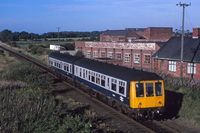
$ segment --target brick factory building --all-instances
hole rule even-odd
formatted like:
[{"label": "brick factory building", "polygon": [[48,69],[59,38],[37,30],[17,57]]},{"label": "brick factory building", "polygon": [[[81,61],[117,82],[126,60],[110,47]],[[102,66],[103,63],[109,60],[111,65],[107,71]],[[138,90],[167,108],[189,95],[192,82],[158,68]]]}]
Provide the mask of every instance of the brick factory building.
[{"label": "brick factory building", "polygon": [[101,61],[115,64],[128,67],[152,71],[154,67],[154,63],[151,57],[154,54],[162,47],[165,42],[169,40],[169,39],[172,35],[172,28],[154,27],[150,27],[148,28],[127,28],[124,30],[108,30],[101,34],[100,37],[100,42],[77,41],[75,43],[75,48],[83,53],[87,59],[88,58],[95,59]]},{"label": "brick factory building", "polygon": [[99,42],[90,42],[76,41],[75,43],[76,48],[84,54],[86,58],[97,59],[101,61],[115,64],[124,66],[137,68],[140,69],[149,69],[147,70],[153,69],[153,61],[151,58],[152,55],[156,53],[159,48],[163,45],[163,43],[147,42]]}]

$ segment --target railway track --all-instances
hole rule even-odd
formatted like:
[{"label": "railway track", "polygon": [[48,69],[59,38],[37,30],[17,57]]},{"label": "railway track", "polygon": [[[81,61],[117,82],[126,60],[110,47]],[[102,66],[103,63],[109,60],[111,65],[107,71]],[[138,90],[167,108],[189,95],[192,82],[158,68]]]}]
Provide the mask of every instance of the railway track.
[{"label": "railway track", "polygon": [[[114,125],[118,125],[120,127],[126,126],[127,128],[128,129],[124,131],[127,132],[147,132],[170,133],[177,133],[178,131],[166,126],[155,120],[143,121],[138,122],[133,119],[132,118],[130,115],[127,115],[120,112],[115,109],[104,103],[98,99],[94,98],[91,94],[84,93],[88,91],[82,91],[82,85],[77,85],[77,83],[73,82],[68,83],[70,82],[61,82],[68,86],[71,86],[68,88],[73,88],[75,94],[76,95],[81,95],[77,100],[83,99],[82,100],[81,102],[83,101],[90,104],[92,108],[97,108],[93,110],[96,111],[98,115],[102,115],[103,112],[105,114],[101,117],[104,117],[108,119],[108,114],[110,119],[111,114],[112,116],[111,118],[115,119]],[[17,51],[2,44],[0,44],[0,48],[5,50],[17,57],[22,59],[35,65],[44,71],[49,72],[47,73],[54,74],[55,76],[55,73],[46,66],[45,65],[40,63],[32,58],[18,52]],[[56,73],[56,76],[60,79],[63,80],[63,76]],[[70,79],[68,80],[64,80],[66,81],[70,81]],[[72,94],[70,94],[68,95],[72,96]],[[104,110],[104,112],[101,111]],[[73,93],[73,91],[71,92],[72,93]]]}]

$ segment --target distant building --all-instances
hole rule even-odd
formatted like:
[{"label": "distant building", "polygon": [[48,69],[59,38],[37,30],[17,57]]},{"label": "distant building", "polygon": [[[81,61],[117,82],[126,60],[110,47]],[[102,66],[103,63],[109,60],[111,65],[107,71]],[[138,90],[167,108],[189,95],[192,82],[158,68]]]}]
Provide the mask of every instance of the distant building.
[{"label": "distant building", "polygon": [[108,30],[101,34],[100,37],[100,42],[78,41],[75,42],[75,48],[80,51],[84,54],[86,58],[89,58],[101,61],[115,64],[129,67],[133,68],[148,70],[152,71],[154,67],[154,60],[151,59],[151,56],[157,52],[172,35],[172,28],[154,27],[151,27],[147,28],[127,28],[124,30]]},{"label": "distant building", "polygon": [[50,45],[50,50],[59,51],[60,51],[61,46],[59,45]]},{"label": "distant building", "polygon": [[127,28],[124,30],[108,30],[101,34],[100,37],[100,41],[103,42],[126,42],[143,41],[168,41],[172,36],[172,28],[170,27],[150,27],[146,28]]}]

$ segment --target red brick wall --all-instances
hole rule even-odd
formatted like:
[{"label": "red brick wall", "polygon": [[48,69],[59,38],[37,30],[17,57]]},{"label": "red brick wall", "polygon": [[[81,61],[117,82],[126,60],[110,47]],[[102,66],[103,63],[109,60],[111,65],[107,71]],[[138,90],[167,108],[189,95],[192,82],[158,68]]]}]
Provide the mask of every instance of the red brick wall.
[{"label": "red brick wall", "polygon": [[146,37],[148,39],[153,39],[151,40],[155,39],[159,39],[161,40],[170,39],[172,36],[172,28],[166,28],[152,27],[148,27],[143,33],[142,35]]},{"label": "red brick wall", "polygon": [[[161,60],[158,60],[157,68],[158,72],[163,72],[161,73],[169,74],[175,77],[180,77],[180,61],[176,61],[176,72],[172,72],[168,71],[168,60],[164,60],[164,69],[165,70],[161,71]],[[192,75],[187,73],[187,62],[184,62],[183,65],[183,77],[186,77],[191,78],[192,76]],[[193,78],[199,79],[200,77],[200,63],[196,63],[196,73],[194,76],[193,74]],[[157,66],[154,66],[154,71],[156,67]]]},{"label": "red brick wall", "polygon": [[[109,40],[111,37],[112,41],[119,42],[127,42],[128,41],[126,36],[113,36],[105,35],[101,35],[100,38],[101,43],[102,42],[104,37],[104,42],[109,42]],[[122,38],[123,38],[123,39],[122,40]]]}]

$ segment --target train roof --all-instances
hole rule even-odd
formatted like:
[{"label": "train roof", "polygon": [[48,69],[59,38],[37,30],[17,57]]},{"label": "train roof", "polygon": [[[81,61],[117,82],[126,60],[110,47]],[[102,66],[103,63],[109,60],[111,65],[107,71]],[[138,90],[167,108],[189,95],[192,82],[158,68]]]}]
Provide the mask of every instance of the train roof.
[{"label": "train roof", "polygon": [[161,80],[162,78],[156,74],[155,73],[147,72],[139,70],[137,70],[133,68],[129,68],[121,66],[110,64],[93,60],[90,59],[77,57],[63,54],[58,53],[54,53],[49,56],[52,57],[65,61],[72,62],[70,63],[74,62],[74,64],[91,70],[104,74],[117,78],[124,80],[130,81],[134,81],[151,80]]},{"label": "train roof", "polygon": [[65,61],[71,63],[72,63],[81,58],[83,57],[73,56],[71,56],[66,54],[62,54],[58,52],[53,52],[55,53],[52,53],[48,56],[59,60]]}]

